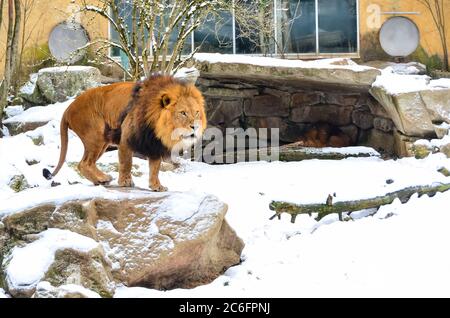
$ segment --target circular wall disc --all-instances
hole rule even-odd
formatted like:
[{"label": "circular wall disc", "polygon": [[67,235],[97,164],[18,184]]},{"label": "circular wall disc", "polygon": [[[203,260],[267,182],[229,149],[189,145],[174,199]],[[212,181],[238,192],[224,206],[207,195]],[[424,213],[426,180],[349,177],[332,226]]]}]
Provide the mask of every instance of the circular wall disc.
[{"label": "circular wall disc", "polygon": [[413,53],[417,48],[420,42],[420,33],[415,23],[406,17],[397,16],[391,18],[386,21],[381,28],[379,37],[381,46],[385,52],[391,56],[400,57],[404,57]]},{"label": "circular wall disc", "polygon": [[48,43],[50,51],[54,58],[59,62],[72,64],[82,59],[85,54],[85,50],[79,51],[76,50],[85,45],[90,41],[86,31],[80,24],[63,22],[54,27],[50,34]]}]

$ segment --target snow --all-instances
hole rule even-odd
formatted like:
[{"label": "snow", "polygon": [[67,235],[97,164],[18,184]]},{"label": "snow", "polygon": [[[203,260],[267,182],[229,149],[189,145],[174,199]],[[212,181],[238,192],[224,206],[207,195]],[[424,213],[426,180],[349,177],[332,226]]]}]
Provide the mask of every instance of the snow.
[{"label": "snow", "polygon": [[30,74],[30,78],[28,82],[23,86],[20,89],[20,93],[27,95],[32,95],[34,92],[36,87],[36,83],[38,78],[38,74],[36,73],[32,73],[34,74]]},{"label": "snow", "polygon": [[[378,210],[363,210],[344,217],[348,222],[338,222],[338,215],[330,215],[319,221],[307,215],[298,216],[295,224],[290,223],[289,215],[282,215],[281,220],[268,220],[275,213],[268,208],[272,199],[301,203],[324,203],[328,195],[336,193],[334,202],[361,199],[381,195],[410,186],[449,182],[449,178],[436,171],[443,167],[450,169],[450,159],[443,154],[433,154],[424,159],[406,158],[395,160],[381,160],[373,149],[359,148],[326,149],[346,153],[370,153],[372,157],[337,160],[307,160],[300,162],[258,162],[227,165],[209,165],[181,160],[181,166],[176,171],[160,172],[161,183],[174,192],[174,199],[158,206],[158,215],[184,220],[193,214],[207,212],[208,202],[203,202],[206,193],[214,195],[228,205],[227,221],[246,244],[242,256],[242,263],[229,269],[210,284],[187,290],[179,289],[165,292],[138,287],[117,286],[115,297],[341,297],[450,297],[450,254],[446,253],[450,236],[449,192],[429,197],[414,197],[404,205],[397,201]],[[29,132],[0,139],[0,218],[42,203],[60,204],[70,199],[87,199],[97,196],[113,199],[136,197],[143,194],[135,192],[120,195],[108,188],[92,185],[75,171],[74,166],[83,155],[83,145],[74,133],[69,132],[69,149],[66,162],[54,181],[63,184],[54,188],[42,176],[42,168],[54,168],[59,157],[59,120],[68,102],[12,114],[14,120],[49,121],[46,125]],[[93,240],[68,231],[50,229],[39,234],[37,240],[23,247],[15,247],[10,258],[4,261],[8,281],[18,288],[29,288],[36,285],[43,276],[58,249],[75,248],[87,251],[100,245]],[[380,83],[388,76],[394,90],[405,90],[409,84],[419,87],[426,84],[426,79],[417,76],[418,83],[411,83],[395,74],[383,74]],[[133,178],[137,187],[148,188],[148,165],[146,161],[134,158],[135,170],[142,172],[142,176]],[[23,174],[32,188],[15,194],[7,185],[13,176]],[[106,170],[118,160],[117,150],[105,154],[99,161]],[[97,227],[111,230],[112,224],[106,221],[97,222]],[[427,85],[435,87],[447,85],[447,81],[437,80]],[[44,143],[39,147],[33,143],[32,138],[42,137]],[[117,184],[118,172],[112,168],[109,172],[114,178],[113,185]],[[206,210],[193,211],[200,201]],[[77,285],[62,288],[78,290]],[[311,62],[287,61],[286,64]],[[257,59],[258,63],[273,63],[268,61]],[[445,140],[429,142],[433,144],[449,141]],[[165,196],[159,193],[145,195]],[[35,270],[27,265],[33,262]],[[0,289],[0,298],[5,293]]]},{"label": "snow", "polygon": [[372,85],[374,87],[381,88],[385,90],[388,94],[395,95],[414,92],[420,91],[427,90],[450,89],[450,79],[445,79],[431,80],[430,76],[422,75],[407,75],[397,74],[392,67],[387,67],[386,69],[382,70],[382,74],[378,76],[376,80]]},{"label": "snow", "polygon": [[[96,197],[100,197],[111,200],[141,198],[150,194],[137,191],[132,191],[128,193],[121,193],[101,186],[95,187],[89,185],[77,184],[75,185],[63,185],[56,187],[41,187],[29,189],[18,193],[15,193],[5,198],[0,210],[0,218],[16,212],[25,210],[34,206],[42,204],[53,204],[58,205],[70,200],[79,200],[90,199]],[[150,195],[157,197],[163,196],[163,194],[153,193]]]},{"label": "snow", "polygon": [[200,75],[200,73],[197,68],[193,67],[188,68],[184,67],[182,68],[180,68],[174,75],[175,78],[183,79],[188,78],[198,78]]},{"label": "snow", "polygon": [[10,288],[17,289],[29,289],[35,287],[38,282],[42,279],[52,263],[53,263],[56,251],[64,249],[71,249],[86,253],[100,246],[99,243],[90,238],[66,230],[54,229],[49,229],[38,234],[37,240],[22,247],[14,247],[8,259],[4,259],[3,266],[6,266],[6,279]]},{"label": "snow", "polygon": [[[445,145],[450,144],[450,133],[441,138],[442,139],[433,139],[429,140],[423,139],[418,140],[413,144],[426,146],[430,149],[437,148],[439,148]],[[440,126],[445,127],[449,126],[450,125],[444,123]]]},{"label": "snow", "polygon": [[9,118],[4,121],[4,123],[9,123],[32,122],[48,122],[52,120],[60,120],[64,112],[67,108],[74,100],[67,100],[69,101],[54,104],[46,106],[36,106],[22,112],[18,112],[18,114]]},{"label": "snow", "polygon": [[392,63],[388,63],[388,64],[392,69],[395,73],[399,74],[408,75],[417,75],[423,72],[426,70],[426,66],[422,64],[417,62],[401,63],[396,63],[390,62]]},{"label": "snow", "polygon": [[0,290],[0,299],[9,298],[6,293],[1,287]]},{"label": "snow", "polygon": [[56,73],[61,72],[59,73],[66,72],[84,72],[92,70],[96,68],[89,66],[63,66],[59,67],[54,67],[46,68],[39,70],[39,74],[46,73]]},{"label": "snow", "polygon": [[308,148],[308,152],[312,154],[317,153],[333,153],[345,155],[360,155],[364,154],[368,156],[372,156],[377,157],[381,155],[378,152],[372,148],[363,146],[352,146],[354,147],[336,148],[329,147],[319,148]]},{"label": "snow", "polygon": [[304,68],[327,69],[347,69],[356,72],[361,72],[369,70],[374,70],[375,68],[360,65],[347,58],[340,58],[322,59],[311,61],[293,60],[268,57],[257,57],[248,55],[211,53],[196,53],[193,58],[199,62],[220,63],[226,63],[247,64],[260,66],[275,67]]},{"label": "snow", "polygon": [[20,105],[16,106],[9,106],[5,108],[4,112],[7,118],[19,115],[19,114],[23,113],[24,109],[24,107]]},{"label": "snow", "polygon": [[79,285],[71,284],[62,285],[57,287],[52,286],[49,282],[45,281],[41,281],[36,285],[36,290],[40,290],[49,293],[53,293],[58,298],[64,298],[68,294],[80,294],[87,298],[100,298],[99,294],[90,290]]}]

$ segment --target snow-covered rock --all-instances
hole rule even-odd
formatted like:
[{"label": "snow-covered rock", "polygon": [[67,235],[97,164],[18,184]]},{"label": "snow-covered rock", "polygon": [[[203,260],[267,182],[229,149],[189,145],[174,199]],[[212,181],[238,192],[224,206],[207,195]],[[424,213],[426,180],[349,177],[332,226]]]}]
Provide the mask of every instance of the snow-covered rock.
[{"label": "snow-covered rock", "polygon": [[28,239],[35,239],[34,241],[23,246],[15,246],[5,255],[2,266],[5,273],[5,280],[9,293],[14,297],[24,296],[29,297],[33,294],[38,283],[42,280],[46,280],[54,284],[62,285],[71,282],[88,287],[105,295],[111,294],[112,286],[106,263],[103,256],[103,250],[100,244],[92,239],[67,230],[55,229],[49,229],[32,236],[33,230],[29,229]]},{"label": "snow-covered rock", "polygon": [[47,103],[46,99],[45,98],[41,93],[37,85],[38,73],[34,73],[30,75],[30,78],[27,83],[26,83],[20,88],[18,96],[28,103],[26,104],[37,105],[43,105]]},{"label": "snow-covered rock", "polygon": [[50,283],[46,281],[42,281],[36,286],[36,290],[34,294],[33,293],[33,298],[100,298],[101,296],[97,293],[90,290],[79,285],[72,284],[62,285],[58,287],[53,287]]},{"label": "snow-covered rock", "polygon": [[246,55],[234,55],[203,53],[198,53],[194,55],[195,67],[199,70],[202,75],[215,78],[228,77],[238,77],[242,79],[272,81],[280,81],[294,83],[304,83],[306,82],[359,88],[364,87],[370,87],[380,73],[379,70],[371,67],[359,65],[351,60],[339,58],[310,61],[293,60],[264,57],[254,57]]},{"label": "snow-covered rock", "polygon": [[[3,265],[9,292],[15,296],[31,296],[40,281],[46,280],[56,287],[66,284],[77,284],[93,290],[103,296],[110,296],[110,264],[112,277],[118,282],[131,286],[145,286],[157,289],[186,288],[194,287],[214,280],[227,268],[238,263],[243,246],[242,241],[224,219],[228,206],[216,198],[207,194],[175,193],[160,194],[139,190],[104,190],[101,195],[90,193],[91,198],[60,202],[56,198],[51,202],[45,201],[30,209],[14,206],[0,211],[6,231],[25,241],[35,238],[36,232],[38,239],[22,247],[17,246],[8,251]],[[32,189],[44,198],[45,189]],[[81,187],[87,190],[92,187],[74,185],[73,190]]]},{"label": "snow-covered rock", "polygon": [[401,75],[396,73],[392,68],[388,67],[383,72],[381,76],[378,76],[370,91],[373,96],[380,102],[387,112],[389,116],[394,122],[397,128],[401,133],[409,136],[424,137],[431,136],[435,134],[434,122],[445,122],[450,123],[450,80],[441,79],[439,80],[431,80],[428,76],[422,75]]},{"label": "snow-covered rock", "polygon": [[101,73],[97,68],[85,66],[68,66],[64,67],[56,67],[41,69],[38,74],[36,84],[43,97],[50,103],[62,102],[78,95],[84,91],[90,88],[96,87],[101,85]]},{"label": "snow-covered rock", "polygon": [[195,84],[197,80],[200,75],[199,71],[194,67],[188,68],[187,68],[183,67],[185,68],[180,68],[174,75],[174,77],[182,81],[184,81],[190,83]]},{"label": "snow-covered rock", "polygon": [[11,135],[16,135],[25,132],[33,130],[37,128],[45,125],[52,120],[61,120],[63,114],[67,107],[71,104],[73,100],[66,101],[45,106],[37,106],[33,107],[21,112],[19,108],[17,111],[12,110],[9,117],[5,120],[3,122],[8,129]]}]

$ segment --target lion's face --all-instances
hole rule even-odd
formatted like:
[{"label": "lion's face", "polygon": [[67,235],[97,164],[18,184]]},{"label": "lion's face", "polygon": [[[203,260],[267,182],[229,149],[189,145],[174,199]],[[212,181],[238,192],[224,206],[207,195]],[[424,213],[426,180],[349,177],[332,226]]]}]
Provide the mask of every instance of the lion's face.
[{"label": "lion's face", "polygon": [[204,105],[204,100],[202,95],[198,89],[192,85],[184,85],[174,84],[163,91],[159,96],[161,108],[161,112],[159,117],[156,122],[156,131],[157,135],[167,147],[172,148],[176,146],[190,147],[200,139],[206,127],[207,123]]}]

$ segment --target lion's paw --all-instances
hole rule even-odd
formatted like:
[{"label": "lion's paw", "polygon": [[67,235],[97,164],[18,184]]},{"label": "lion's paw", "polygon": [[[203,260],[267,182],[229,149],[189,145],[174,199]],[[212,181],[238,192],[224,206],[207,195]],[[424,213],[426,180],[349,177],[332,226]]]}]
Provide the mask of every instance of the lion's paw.
[{"label": "lion's paw", "polygon": [[124,187],[134,187],[134,183],[132,179],[130,178],[126,178],[122,180],[120,178],[118,182],[119,186]]},{"label": "lion's paw", "polygon": [[150,187],[153,191],[158,192],[164,192],[168,191],[168,188],[160,184],[158,185],[150,185]]}]

